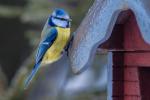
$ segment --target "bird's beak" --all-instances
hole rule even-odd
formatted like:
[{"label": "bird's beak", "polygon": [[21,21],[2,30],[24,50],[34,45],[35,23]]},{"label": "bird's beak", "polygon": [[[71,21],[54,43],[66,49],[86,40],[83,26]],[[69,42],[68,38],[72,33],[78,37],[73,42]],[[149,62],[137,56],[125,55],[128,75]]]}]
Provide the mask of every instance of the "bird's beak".
[{"label": "bird's beak", "polygon": [[71,19],[66,19],[70,22],[73,20]]}]

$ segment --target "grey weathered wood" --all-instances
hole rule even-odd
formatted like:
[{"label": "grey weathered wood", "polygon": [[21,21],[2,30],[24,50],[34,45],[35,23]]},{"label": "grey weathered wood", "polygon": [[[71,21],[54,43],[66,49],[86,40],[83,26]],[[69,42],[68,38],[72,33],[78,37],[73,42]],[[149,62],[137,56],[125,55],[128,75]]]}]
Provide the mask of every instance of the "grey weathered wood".
[{"label": "grey weathered wood", "polygon": [[131,9],[134,13],[136,17],[138,25],[139,25],[142,35],[142,36],[145,41],[145,42],[150,43],[150,29],[149,31],[150,24],[149,11],[150,7],[149,5],[148,7],[146,2],[150,3],[148,1],[144,0],[95,0],[94,4],[93,5],[90,9],[83,21],[76,32],[76,33],[71,50],[70,55],[70,60],[73,72],[75,73],[79,73],[81,72],[89,66],[90,66],[91,63],[94,55],[98,46],[102,43],[108,39],[111,33],[117,18],[120,12],[126,10]]}]

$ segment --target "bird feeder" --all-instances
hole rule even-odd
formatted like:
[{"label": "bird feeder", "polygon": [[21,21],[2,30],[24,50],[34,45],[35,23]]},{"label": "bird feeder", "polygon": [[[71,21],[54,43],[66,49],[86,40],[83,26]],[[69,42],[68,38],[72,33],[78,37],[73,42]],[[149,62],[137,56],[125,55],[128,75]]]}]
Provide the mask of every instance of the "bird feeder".
[{"label": "bird feeder", "polygon": [[100,53],[104,51],[110,52],[111,56],[110,57],[110,66],[108,66],[109,73],[108,74],[108,100],[150,100],[150,79],[149,81],[150,73],[150,17],[150,13],[148,12],[150,9],[150,2],[145,0],[96,0],[93,5],[90,9],[87,15],[76,32],[75,39],[74,39],[70,54],[70,58],[72,69],[76,73],[80,73],[89,67],[93,59],[94,55],[98,48]]}]

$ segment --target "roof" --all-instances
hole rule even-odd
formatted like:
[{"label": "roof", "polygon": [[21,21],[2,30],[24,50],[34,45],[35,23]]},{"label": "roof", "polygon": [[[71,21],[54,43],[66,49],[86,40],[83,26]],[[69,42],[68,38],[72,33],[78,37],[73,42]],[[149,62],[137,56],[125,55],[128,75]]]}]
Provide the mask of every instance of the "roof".
[{"label": "roof", "polygon": [[81,72],[88,67],[91,63],[94,55],[96,51],[97,47],[109,38],[112,32],[114,26],[116,22],[117,18],[120,13],[121,12],[129,9],[132,10],[135,15],[138,25],[143,37],[144,41],[150,44],[150,29],[149,31],[150,23],[150,13],[148,12],[150,8],[149,3],[150,5],[150,2],[145,0],[95,0],[94,4],[93,5],[90,9],[83,21],[76,32],[76,33],[71,50],[70,54],[70,58],[72,69],[74,72],[75,73],[79,73]]}]

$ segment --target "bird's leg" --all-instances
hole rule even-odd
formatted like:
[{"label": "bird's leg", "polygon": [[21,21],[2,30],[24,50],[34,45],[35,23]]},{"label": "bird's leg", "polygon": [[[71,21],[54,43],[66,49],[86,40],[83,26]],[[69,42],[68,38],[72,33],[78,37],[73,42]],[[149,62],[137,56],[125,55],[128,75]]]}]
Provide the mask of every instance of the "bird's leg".
[{"label": "bird's leg", "polygon": [[75,33],[76,32],[74,32],[71,37],[70,40],[66,46],[64,50],[65,51],[67,52],[67,57],[69,54],[69,49],[73,42],[74,37]]}]

